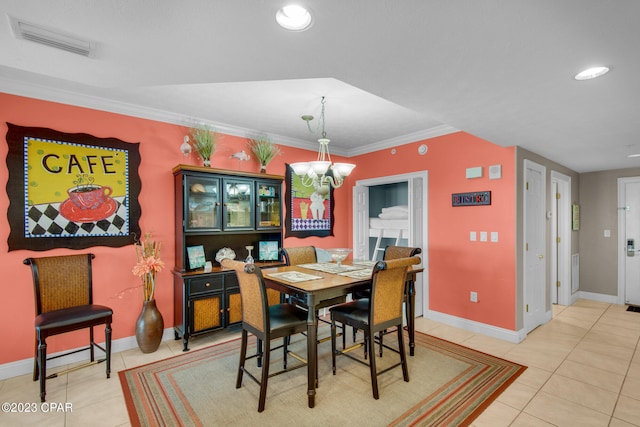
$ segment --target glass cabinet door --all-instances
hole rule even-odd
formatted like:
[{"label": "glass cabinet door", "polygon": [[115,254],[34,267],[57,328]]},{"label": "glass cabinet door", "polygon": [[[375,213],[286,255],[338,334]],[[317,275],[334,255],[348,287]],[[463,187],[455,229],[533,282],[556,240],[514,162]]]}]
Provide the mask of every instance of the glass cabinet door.
[{"label": "glass cabinet door", "polygon": [[185,230],[208,229],[220,229],[220,210],[221,204],[219,186],[219,179],[196,176],[187,176],[186,181],[186,215]]},{"label": "glass cabinet door", "polygon": [[224,179],[223,183],[224,187],[224,216],[223,229],[247,229],[254,228],[253,201],[253,181],[237,179]]},{"label": "glass cabinet door", "polygon": [[267,181],[257,181],[257,208],[256,212],[257,216],[257,228],[261,229],[266,228],[279,228],[281,225],[281,200],[280,198],[281,184]]}]

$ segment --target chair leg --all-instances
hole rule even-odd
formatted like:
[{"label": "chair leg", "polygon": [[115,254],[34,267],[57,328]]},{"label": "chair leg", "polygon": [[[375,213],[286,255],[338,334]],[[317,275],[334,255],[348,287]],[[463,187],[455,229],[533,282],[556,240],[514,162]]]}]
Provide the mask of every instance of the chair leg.
[{"label": "chair leg", "polygon": [[257,356],[258,354],[257,361],[257,367],[261,367],[262,365],[262,358],[261,354],[262,348],[262,341],[260,338],[256,338],[257,339],[256,352]]},{"label": "chair leg", "polygon": [[37,381],[39,378],[39,374],[38,353],[38,341],[37,336],[36,336],[34,348],[34,360],[33,377],[33,381]]},{"label": "chair leg", "polygon": [[[331,322],[331,335],[332,357],[332,371],[333,375],[336,375],[336,351],[337,353],[336,344],[336,328],[335,321],[332,317]],[[343,344],[343,348],[344,350],[344,346]]]},{"label": "chair leg", "polygon": [[403,331],[402,325],[399,325],[397,329],[399,349],[403,373],[403,378],[405,382],[409,382],[409,377],[407,363],[405,348],[404,344]]},{"label": "chair leg", "polygon": [[240,388],[241,387],[244,369],[246,358],[247,342],[248,336],[247,331],[243,329],[241,336],[241,342],[240,355],[239,366],[237,375],[236,388]]},{"label": "chair leg", "polygon": [[90,342],[89,346],[90,352],[90,360],[92,363],[95,359],[94,346],[95,345],[94,338],[94,330],[92,325],[89,329],[90,329]]},{"label": "chair leg", "polygon": [[265,405],[267,387],[269,375],[270,357],[270,340],[265,340],[264,343],[263,362],[261,384],[260,394],[259,401],[258,412],[263,412]]},{"label": "chair leg", "polygon": [[40,388],[40,392],[41,402],[45,402],[46,390],[46,342],[44,337],[40,337],[38,347],[38,358],[39,372]]},{"label": "chair leg", "polygon": [[290,336],[287,336],[283,337],[283,369],[287,369],[287,364],[288,348],[289,340]]},{"label": "chair leg", "polygon": [[371,376],[372,390],[374,399],[379,399],[378,385],[377,378],[376,360],[375,351],[375,340],[373,336],[373,331],[369,330],[365,332],[368,337],[370,359],[369,363]]},{"label": "chair leg", "polygon": [[383,355],[383,337],[386,331],[386,330],[379,332],[379,353],[380,357],[384,356]]},{"label": "chair leg", "polygon": [[111,324],[107,322],[105,329],[105,339],[106,361],[106,377],[110,379],[111,365],[111,337],[112,333]]}]

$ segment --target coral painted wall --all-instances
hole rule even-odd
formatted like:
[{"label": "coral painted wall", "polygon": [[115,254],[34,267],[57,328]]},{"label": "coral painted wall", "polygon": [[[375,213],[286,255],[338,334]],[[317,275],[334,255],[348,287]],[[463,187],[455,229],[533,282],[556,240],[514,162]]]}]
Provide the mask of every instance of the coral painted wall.
[{"label": "coral painted wall", "polygon": [[[428,198],[429,202],[429,287],[430,310],[511,330],[515,328],[515,171],[514,148],[504,148],[462,132],[453,134],[396,147],[396,153],[385,150],[349,158],[357,167],[342,188],[335,192],[335,236],[325,238],[285,239],[286,246],[311,245],[322,247],[351,247],[352,188],[356,180],[429,170]],[[173,317],[171,262],[173,258],[173,185],[171,169],[179,163],[199,165],[199,159],[183,157],[179,150],[185,131],[181,126],[128,116],[0,93],[0,132],[3,140],[7,130],[6,121],[21,126],[48,127],[62,132],[82,133],[140,143],[142,188],[139,200],[142,211],[140,224],[143,231],[152,231],[155,237],[163,242],[162,257],[167,263],[167,270],[159,275],[156,298],[168,328]],[[8,252],[7,239],[10,229],[6,219],[0,219],[0,263],[3,273],[0,289],[0,342],[7,343],[0,353],[0,365],[33,357],[33,324],[34,310],[32,282],[29,268],[21,263],[23,259],[32,256],[60,255],[75,252],[65,248],[43,252],[23,250]],[[133,337],[136,320],[141,308],[142,294],[131,268],[135,261],[133,247],[120,248],[94,247],[80,252],[90,251],[96,254],[94,262],[94,301],[114,308],[113,339]],[[228,156],[246,147],[246,139],[222,134],[212,161],[212,167],[236,170],[258,171],[259,165],[253,160],[241,164]],[[492,190],[492,206],[451,208],[451,193],[478,191]],[[282,152],[268,167],[267,173],[284,175],[285,163],[311,159],[316,152],[281,146]],[[69,334],[51,338],[48,343],[50,353],[84,345],[85,334]],[[499,242],[469,242],[469,231],[499,232]],[[464,169],[482,165],[486,171],[483,178],[466,180]],[[489,180],[486,172],[489,165],[502,164],[502,179]],[[9,202],[5,191],[0,191],[0,211],[6,212]],[[0,186],[5,187],[9,176],[5,165],[0,170]],[[426,155],[418,156],[417,147],[424,142],[430,147]],[[479,303],[469,303],[469,291],[478,291]],[[0,158],[6,158],[7,145],[0,143]],[[339,156],[333,156],[335,161],[345,161]]]},{"label": "coral painted wall", "polygon": [[[163,315],[166,328],[170,327],[173,317],[172,277],[174,210],[172,168],[180,163],[202,165],[196,157],[186,158],[178,151],[186,131],[181,126],[116,114],[0,93],[0,158],[6,159],[8,148],[6,142],[7,122],[22,126],[45,127],[68,133],[85,133],[100,137],[114,137],[127,142],[140,143],[141,163],[139,170],[142,186],[139,200],[142,212],[140,225],[143,232],[152,231],[154,237],[162,241],[162,258],[166,263],[166,270],[159,274],[156,296],[158,306]],[[33,327],[34,309],[33,290],[30,269],[22,263],[25,258],[76,253],[92,252],[96,254],[94,261],[94,302],[110,306],[114,310],[113,339],[134,336],[135,323],[142,306],[142,293],[138,280],[130,271],[136,259],[132,245],[120,248],[94,247],[78,251],[59,249],[48,251],[8,251],[7,238],[10,231],[6,216],[0,219],[0,263],[3,273],[0,290],[0,342],[7,343],[0,353],[0,364],[33,357],[34,333]],[[211,167],[258,172],[260,166],[253,160],[239,164],[238,160],[230,158],[231,154],[246,148],[247,139],[221,134]],[[286,245],[312,244],[324,248],[349,246],[351,237],[347,221],[337,220],[334,229],[335,237],[298,239],[292,238],[285,241]],[[316,152],[281,146],[283,153],[272,161],[267,168],[267,173],[284,175],[285,164],[315,157]],[[86,345],[86,333],[78,332],[53,337],[48,340],[48,349],[50,353]],[[335,192],[335,218],[346,218],[350,198],[349,191]],[[4,164],[0,169],[0,188],[6,188],[9,172]],[[0,194],[0,211],[6,212],[10,203],[4,190]],[[103,340],[103,331],[96,330],[98,342]]]},{"label": "coral painted wall", "polygon": [[[428,170],[428,222],[429,310],[510,330],[515,328],[516,275],[515,250],[515,149],[501,147],[463,132],[443,136],[396,147],[394,155],[390,149],[362,155],[352,160],[358,165],[350,179],[357,180]],[[451,193],[492,191],[492,205],[486,206],[451,207]],[[466,168],[483,166],[483,178],[466,179]],[[489,165],[502,165],[502,179],[488,179]],[[479,242],[481,231],[487,232],[490,240],[491,232],[498,232],[498,242]],[[418,155],[418,147],[425,143],[429,148],[425,155]],[[478,293],[478,303],[470,303],[470,290]],[[470,241],[470,231],[476,231],[478,240],[474,242]]]}]

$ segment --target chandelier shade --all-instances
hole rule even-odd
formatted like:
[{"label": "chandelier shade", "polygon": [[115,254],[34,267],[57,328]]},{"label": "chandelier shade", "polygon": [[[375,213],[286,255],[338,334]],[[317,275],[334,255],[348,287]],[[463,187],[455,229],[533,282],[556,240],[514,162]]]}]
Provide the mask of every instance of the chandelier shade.
[{"label": "chandelier shade", "polygon": [[[323,96],[321,102],[322,107],[318,127],[321,131],[321,137],[318,141],[319,145],[317,160],[305,162],[297,162],[290,165],[294,173],[300,177],[303,185],[317,190],[328,191],[329,186],[336,188],[340,187],[344,183],[344,178],[352,172],[356,165],[348,163],[338,163],[332,164],[328,146],[330,141],[326,136],[325,125],[325,97]],[[310,132],[314,133],[309,123],[314,117],[310,115],[305,115],[301,118],[306,121]]]}]

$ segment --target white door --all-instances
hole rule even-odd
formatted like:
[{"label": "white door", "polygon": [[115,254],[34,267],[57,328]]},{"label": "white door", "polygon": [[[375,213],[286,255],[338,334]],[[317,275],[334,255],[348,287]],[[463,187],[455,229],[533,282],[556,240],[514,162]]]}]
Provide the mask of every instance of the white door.
[{"label": "white door", "polygon": [[525,333],[528,333],[544,322],[545,318],[545,246],[545,200],[546,170],[543,166],[525,159],[524,200],[524,304],[523,308]]},{"label": "white door", "polygon": [[[410,215],[411,228],[410,226],[409,246],[416,247],[425,248],[424,241],[424,236],[426,232],[426,225],[423,198],[426,197],[423,182],[423,178],[417,177],[408,180],[410,205],[411,210]],[[425,273],[416,276],[415,287],[416,294],[415,297],[416,306],[414,308],[416,317],[423,315],[423,308],[428,306],[428,295],[424,291],[423,280],[427,271],[426,264],[426,253],[422,253],[422,263]]]},{"label": "white door", "polygon": [[640,178],[629,179],[624,182],[622,206],[624,214],[624,246],[619,250],[619,254],[624,257],[624,263],[625,267],[624,276],[624,304],[640,305]]}]

